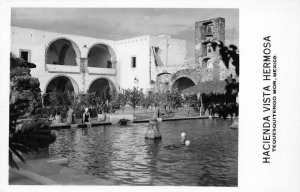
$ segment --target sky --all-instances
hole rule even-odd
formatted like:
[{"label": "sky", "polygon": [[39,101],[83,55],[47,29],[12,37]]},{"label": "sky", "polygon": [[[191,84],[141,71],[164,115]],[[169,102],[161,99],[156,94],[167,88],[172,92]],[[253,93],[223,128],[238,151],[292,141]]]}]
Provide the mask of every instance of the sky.
[{"label": "sky", "polygon": [[190,8],[12,8],[11,26],[30,28],[55,32],[99,38],[103,39],[118,40],[139,36],[146,35],[168,34],[175,38],[183,39],[187,41],[187,58],[190,59],[194,58],[195,36],[195,22],[209,19],[217,17],[221,17],[225,18],[225,30],[226,44],[239,44],[239,13],[238,9],[212,9]]}]

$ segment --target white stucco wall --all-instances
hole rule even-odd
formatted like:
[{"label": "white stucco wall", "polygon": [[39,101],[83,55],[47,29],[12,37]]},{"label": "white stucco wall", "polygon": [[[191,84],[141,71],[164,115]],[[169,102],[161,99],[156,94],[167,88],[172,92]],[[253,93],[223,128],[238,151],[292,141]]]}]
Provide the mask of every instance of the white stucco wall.
[{"label": "white stucco wall", "polygon": [[150,42],[150,46],[154,47],[158,47],[159,49],[157,54],[159,57],[163,65],[166,66],[168,65],[168,52],[169,54],[168,45],[170,40],[170,36],[168,35],[158,35],[154,36],[151,36]]},{"label": "white stucco wall", "polygon": [[151,36],[150,45],[151,46],[155,47],[159,47],[159,51],[158,54],[163,64],[163,66],[174,66],[183,65],[185,61],[186,55],[186,40],[176,39],[170,37],[172,36],[168,35],[158,35],[156,36]]},{"label": "white stucco wall", "polygon": [[[125,89],[131,88],[137,84],[134,84],[134,79],[137,78],[139,87],[144,89],[144,91],[150,88],[149,71],[149,36],[142,36],[140,37],[136,37],[134,38],[121,40],[116,42],[117,52],[116,50],[118,61],[117,70],[117,74],[118,82],[120,82],[120,86]],[[132,68],[131,59],[132,57],[136,57],[136,68]]]},{"label": "white stucco wall", "polygon": [[187,52],[186,51],[186,40],[177,39],[171,38],[169,42],[169,47],[168,62],[168,66],[174,66],[183,65],[185,62]]},{"label": "white stucco wall", "polygon": [[[30,59],[32,63],[36,64],[36,68],[32,69],[32,76],[39,78],[41,91],[44,92],[48,83],[54,78],[58,76],[65,76],[71,79],[72,83],[76,84],[75,89],[78,87],[78,91],[87,91],[92,82],[100,78],[106,78],[112,81],[116,86],[124,89],[131,88],[136,85],[142,88],[146,91],[151,88],[149,72],[150,58],[150,46],[159,46],[161,50],[160,56],[164,65],[174,65],[178,63],[183,63],[186,53],[186,45],[185,40],[172,39],[169,35],[152,36],[148,35],[116,41],[66,34],[16,27],[11,27],[11,51],[15,56],[20,57],[19,52],[22,49],[31,51]],[[49,45],[56,40],[60,38],[70,40],[75,48],[78,55],[76,59],[76,66],[54,65],[46,63],[46,52]],[[100,68],[96,68],[88,67],[86,74],[80,71],[82,63],[87,62],[88,52],[96,44],[102,44],[107,45],[111,53],[112,65],[116,69]],[[136,68],[132,68],[131,57],[136,57]],[[138,84],[135,84],[134,78],[138,79]]]},{"label": "white stucco wall", "polygon": [[76,64],[78,66],[63,66],[55,65],[54,67],[62,68],[66,68],[70,67],[74,69],[67,71],[65,70],[61,72],[51,72],[47,71],[46,62],[45,60],[46,50],[50,43],[57,39],[62,38],[68,39],[75,43],[78,47],[80,51],[80,55],[78,59],[80,61],[81,58],[87,58],[88,51],[93,45],[98,44],[103,44],[108,45],[114,50],[116,50],[115,45],[114,46],[115,41],[79,36],[51,32],[32,29],[23,28],[15,27],[11,27],[11,51],[15,56],[19,57],[19,50],[21,49],[30,50],[31,54],[31,62],[37,65],[37,67],[31,70],[32,76],[39,78],[41,91],[44,91],[46,86],[50,80],[57,76],[65,76],[73,79],[78,85],[79,91],[86,91],[90,83],[96,79],[104,77],[109,79],[116,83],[116,75],[94,74],[85,76],[85,84],[82,83],[82,73],[79,72],[80,66],[79,67],[80,62]]}]

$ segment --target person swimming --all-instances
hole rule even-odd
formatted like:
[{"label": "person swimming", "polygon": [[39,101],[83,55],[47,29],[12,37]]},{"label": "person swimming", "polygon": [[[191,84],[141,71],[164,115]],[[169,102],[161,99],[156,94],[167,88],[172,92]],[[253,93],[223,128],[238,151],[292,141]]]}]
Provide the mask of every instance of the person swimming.
[{"label": "person swimming", "polygon": [[191,142],[188,140],[186,140],[186,133],[182,132],[181,135],[181,145],[168,145],[164,147],[164,148],[172,150],[175,150],[181,148],[184,144],[184,146],[189,147]]},{"label": "person swimming", "polygon": [[181,135],[181,143],[184,144],[185,144],[186,137],[186,133],[184,132],[182,132]]},{"label": "person swimming", "polygon": [[188,147],[190,146],[190,141],[188,140],[185,141],[185,146]]}]

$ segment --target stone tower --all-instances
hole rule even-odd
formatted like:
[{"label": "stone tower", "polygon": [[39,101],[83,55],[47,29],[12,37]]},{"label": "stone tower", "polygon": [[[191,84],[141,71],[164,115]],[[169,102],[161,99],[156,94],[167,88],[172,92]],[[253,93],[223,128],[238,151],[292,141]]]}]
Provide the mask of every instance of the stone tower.
[{"label": "stone tower", "polygon": [[222,41],[225,45],[225,19],[220,17],[216,18],[210,19],[209,20],[201,21],[195,23],[195,60],[197,64],[201,67],[207,67],[209,61],[215,60],[218,56],[218,51],[214,51],[211,46],[211,42],[216,41]]}]

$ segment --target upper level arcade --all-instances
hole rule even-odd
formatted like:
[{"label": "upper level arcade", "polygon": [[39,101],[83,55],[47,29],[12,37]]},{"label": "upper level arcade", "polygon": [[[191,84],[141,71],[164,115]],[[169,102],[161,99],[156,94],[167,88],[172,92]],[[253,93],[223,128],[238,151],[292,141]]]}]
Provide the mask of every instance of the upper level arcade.
[{"label": "upper level arcade", "polygon": [[77,44],[71,40],[66,38],[59,38],[51,41],[46,49],[45,54],[45,58],[46,70],[50,72],[80,72],[80,61],[81,55],[80,50]]},{"label": "upper level arcade", "polygon": [[112,47],[106,44],[100,43],[95,43],[89,50],[87,56],[87,63],[88,73],[93,74],[104,74],[115,75],[116,73],[116,63],[117,63],[116,59],[116,55]]}]

